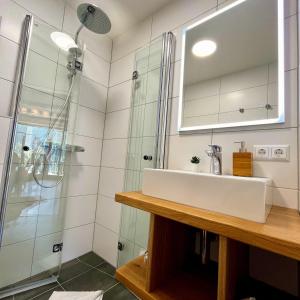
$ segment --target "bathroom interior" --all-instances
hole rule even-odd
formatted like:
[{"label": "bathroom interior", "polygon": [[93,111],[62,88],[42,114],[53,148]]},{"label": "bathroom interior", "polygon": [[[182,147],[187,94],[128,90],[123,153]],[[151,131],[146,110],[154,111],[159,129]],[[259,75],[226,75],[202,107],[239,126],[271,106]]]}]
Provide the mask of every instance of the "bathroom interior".
[{"label": "bathroom interior", "polygon": [[22,299],[175,300],[231,300],[254,299],[279,300],[300,299],[300,164],[299,45],[299,2],[293,0],[92,0],[0,0],[0,299],[17,300]]}]

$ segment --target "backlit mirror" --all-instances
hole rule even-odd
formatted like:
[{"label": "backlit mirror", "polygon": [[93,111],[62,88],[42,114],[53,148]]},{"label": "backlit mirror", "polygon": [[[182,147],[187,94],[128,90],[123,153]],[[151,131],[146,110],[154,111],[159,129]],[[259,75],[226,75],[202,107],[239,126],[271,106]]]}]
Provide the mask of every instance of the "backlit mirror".
[{"label": "backlit mirror", "polygon": [[284,21],[283,0],[240,0],[231,4],[203,19],[189,26],[183,30],[181,78],[180,83],[179,118],[178,126],[180,131],[185,131],[265,124],[280,123],[284,122]]}]

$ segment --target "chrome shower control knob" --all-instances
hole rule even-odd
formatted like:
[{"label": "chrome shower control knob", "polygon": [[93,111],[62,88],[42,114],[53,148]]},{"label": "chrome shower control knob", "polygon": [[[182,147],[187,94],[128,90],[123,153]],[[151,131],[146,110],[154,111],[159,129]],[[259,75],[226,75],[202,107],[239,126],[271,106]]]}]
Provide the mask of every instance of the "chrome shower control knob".
[{"label": "chrome shower control knob", "polygon": [[24,149],[22,150],[26,152],[30,150],[30,147],[25,145],[25,147],[24,145],[22,149]]},{"label": "chrome shower control knob", "polygon": [[152,161],[152,156],[151,155],[147,156],[149,155],[144,155],[143,159],[146,160]]}]

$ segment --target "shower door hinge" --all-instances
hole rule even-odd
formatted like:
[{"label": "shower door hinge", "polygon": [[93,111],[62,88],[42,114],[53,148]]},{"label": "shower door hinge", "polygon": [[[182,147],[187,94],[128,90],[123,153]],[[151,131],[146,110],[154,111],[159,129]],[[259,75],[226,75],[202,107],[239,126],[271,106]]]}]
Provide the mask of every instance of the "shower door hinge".
[{"label": "shower door hinge", "polygon": [[63,248],[63,243],[58,243],[60,244],[54,244],[53,247],[52,252],[54,253],[61,252]]},{"label": "shower door hinge", "polygon": [[134,71],[132,75],[132,80],[134,80],[138,79],[138,71]]}]

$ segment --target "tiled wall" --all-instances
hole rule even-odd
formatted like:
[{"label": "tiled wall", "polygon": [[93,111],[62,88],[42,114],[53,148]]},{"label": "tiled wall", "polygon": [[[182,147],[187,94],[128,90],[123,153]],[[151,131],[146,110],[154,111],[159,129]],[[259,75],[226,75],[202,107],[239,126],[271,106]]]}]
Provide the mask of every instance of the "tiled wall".
[{"label": "tiled wall", "polygon": [[[291,144],[290,162],[254,162],[254,175],[272,177],[274,184],[274,204],[297,209],[299,184],[298,177],[298,126],[297,69],[297,0],[285,0],[286,10],[285,14],[286,52],[286,90],[285,94],[286,108],[286,124],[215,130],[211,130],[198,133],[179,135],[177,131],[177,111],[179,91],[179,76],[181,61],[181,43],[180,34],[181,28],[230,3],[230,1],[205,0],[201,1],[193,0],[176,0],[127,32],[113,40],[112,62],[109,89],[108,106],[101,167],[100,194],[98,199],[99,207],[104,206],[111,212],[102,219],[99,209],[97,215],[94,250],[115,265],[117,256],[118,225],[120,221],[120,206],[113,201],[114,193],[120,191],[123,186],[127,139],[126,130],[128,126],[131,85],[131,77],[134,53],[137,49],[144,46],[163,32],[172,30],[176,36],[177,40],[176,52],[174,64],[175,70],[171,120],[169,162],[169,169],[193,169],[189,159],[194,155],[200,156],[201,160],[200,171],[209,172],[209,159],[204,152],[208,144],[214,143],[223,146],[223,166],[225,174],[230,174],[232,166],[232,154],[236,149],[233,142],[242,140],[246,141],[247,147],[251,151],[254,144]],[[115,120],[119,123],[117,127],[109,120]]]},{"label": "tiled wall", "polygon": [[[185,86],[184,91],[184,100],[183,123],[183,127],[198,126],[211,124],[249,121],[272,118],[277,118],[278,114],[277,79],[277,64],[271,63],[249,69],[222,76],[222,77],[210,79]],[[271,105],[271,109],[266,108],[267,103]],[[242,112],[238,111],[243,108]]]},{"label": "tiled wall", "polygon": [[[66,261],[92,250],[95,216],[98,188],[102,143],[110,66],[112,42],[109,38],[91,33],[84,29],[81,36],[86,46],[84,54],[84,64],[79,93],[79,103],[76,117],[73,121],[75,125],[74,136],[74,143],[85,147],[85,152],[73,155],[70,164],[70,175],[67,179],[68,187],[58,202],[56,190],[49,190],[44,194],[43,203],[45,209],[59,210],[57,204],[66,203],[66,220],[64,228],[64,245],[63,260]],[[54,31],[63,31],[73,35],[80,25],[75,10],[66,4],[64,0],[45,0],[41,1],[33,0],[1,0],[0,5],[0,14],[1,18],[0,31],[0,93],[1,97],[0,106],[0,166],[1,172],[7,143],[7,135],[10,119],[8,114],[11,101],[22,23],[26,14],[31,14],[42,21],[53,27]],[[25,269],[30,269],[31,257],[26,257],[26,247],[30,248],[29,242],[23,242],[24,256],[12,255],[17,248],[16,244],[6,251],[2,249],[0,255],[7,253],[7,257],[1,257],[1,267],[9,271],[12,263],[21,266],[19,279],[26,274]],[[60,62],[64,68],[66,62],[60,61]],[[13,278],[15,274],[8,274]]]}]

